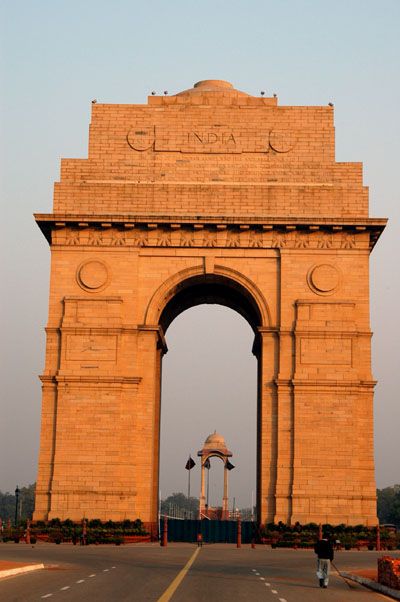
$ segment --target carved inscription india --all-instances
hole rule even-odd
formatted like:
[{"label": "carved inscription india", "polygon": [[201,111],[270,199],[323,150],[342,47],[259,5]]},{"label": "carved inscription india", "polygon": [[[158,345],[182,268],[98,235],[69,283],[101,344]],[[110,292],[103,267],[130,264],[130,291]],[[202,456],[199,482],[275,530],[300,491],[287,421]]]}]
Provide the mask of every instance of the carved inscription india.
[{"label": "carved inscription india", "polygon": [[160,126],[144,126],[138,123],[131,128],[127,135],[127,142],[132,149],[142,152],[150,150],[159,151],[170,151],[204,153],[254,153],[258,152],[265,153],[271,152],[286,153],[294,148],[296,141],[296,134],[291,131],[270,129],[266,130],[232,128],[221,126],[208,127],[198,126],[189,131],[181,127],[173,130],[169,130]]}]

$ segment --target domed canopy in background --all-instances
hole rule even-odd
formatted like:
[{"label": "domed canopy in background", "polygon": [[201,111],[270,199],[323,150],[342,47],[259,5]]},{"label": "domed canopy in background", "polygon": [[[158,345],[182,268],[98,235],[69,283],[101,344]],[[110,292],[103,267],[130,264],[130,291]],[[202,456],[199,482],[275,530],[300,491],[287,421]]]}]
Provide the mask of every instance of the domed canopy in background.
[{"label": "domed canopy in background", "polygon": [[221,455],[226,456],[232,456],[232,453],[228,449],[224,437],[220,434],[215,431],[206,438],[203,447],[198,453],[199,456],[209,456],[211,452],[215,452]]},{"label": "domed canopy in background", "polygon": [[[216,457],[222,460],[224,464],[224,490],[222,502],[222,509],[219,516],[220,520],[229,520],[228,497],[228,473],[235,467],[229,460],[233,453],[227,449],[226,443],[224,437],[215,431],[207,437],[202,448],[197,455],[201,457],[201,489],[199,501],[199,518],[206,517],[211,518],[209,511],[208,496],[209,478],[209,474],[210,464],[210,458]],[[207,500],[205,496],[205,472],[207,472]]]}]

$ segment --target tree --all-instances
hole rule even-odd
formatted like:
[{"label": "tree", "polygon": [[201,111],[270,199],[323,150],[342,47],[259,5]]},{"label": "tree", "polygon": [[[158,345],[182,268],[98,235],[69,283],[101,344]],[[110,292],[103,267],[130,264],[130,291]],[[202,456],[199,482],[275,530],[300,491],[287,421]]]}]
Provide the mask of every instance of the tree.
[{"label": "tree", "polygon": [[178,516],[183,518],[187,515],[191,514],[193,518],[197,518],[197,516],[199,505],[199,501],[197,498],[193,497],[188,498],[186,495],[180,492],[176,492],[169,496],[165,499],[161,501],[161,512],[162,514]]},{"label": "tree", "polygon": [[400,485],[398,484],[391,487],[387,487],[381,490],[377,489],[377,497],[378,517],[381,524],[390,523],[394,524],[400,528]]},{"label": "tree", "polygon": [[[19,520],[31,519],[33,514],[34,506],[35,484],[32,484],[25,487],[20,488],[19,500],[18,517]],[[6,492],[4,493],[0,491],[0,517],[4,521],[10,519],[13,521],[15,517],[15,507],[16,501],[14,493]]]}]

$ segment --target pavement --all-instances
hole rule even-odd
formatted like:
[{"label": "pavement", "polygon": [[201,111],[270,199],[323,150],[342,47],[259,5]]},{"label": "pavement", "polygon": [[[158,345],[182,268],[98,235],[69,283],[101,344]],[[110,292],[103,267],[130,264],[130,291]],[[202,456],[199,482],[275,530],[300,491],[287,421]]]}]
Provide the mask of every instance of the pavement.
[{"label": "pavement", "polygon": [[335,553],[335,563],[327,590],[320,589],[317,584],[315,555],[312,551],[275,549],[259,545],[254,550],[246,544],[239,549],[230,544],[212,544],[199,548],[191,544],[169,544],[165,549],[156,544],[138,544],[119,546],[73,546],[69,544],[58,545],[43,543],[32,546],[10,542],[0,545],[0,559],[27,565],[44,564],[44,569],[23,574],[17,577],[7,577],[0,580],[0,602],[30,602],[43,600],[73,602],[120,602],[130,601],[179,602],[239,602],[243,601],[288,602],[320,602],[322,596],[327,602],[379,602],[392,599],[342,575],[374,570],[379,554],[373,551],[346,551]]},{"label": "pavement", "polygon": [[35,570],[44,569],[44,563],[33,563],[17,562],[13,562],[5,560],[0,560],[0,579],[7,577],[14,576]]},{"label": "pavement", "polygon": [[340,575],[344,578],[356,582],[377,592],[384,594],[391,599],[398,600],[400,601],[400,590],[395,590],[379,583],[378,580],[377,569],[365,569],[363,570],[352,570],[351,573],[344,571],[340,571]]}]

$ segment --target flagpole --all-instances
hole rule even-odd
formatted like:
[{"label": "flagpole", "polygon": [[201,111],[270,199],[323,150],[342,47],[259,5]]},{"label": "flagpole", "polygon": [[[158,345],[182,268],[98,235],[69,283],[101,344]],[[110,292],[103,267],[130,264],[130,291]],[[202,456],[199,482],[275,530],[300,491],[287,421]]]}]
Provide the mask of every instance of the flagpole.
[{"label": "flagpole", "polygon": [[159,537],[160,542],[161,540],[161,489],[159,489],[159,500],[158,519]]},{"label": "flagpole", "polygon": [[209,480],[210,468],[208,468],[207,473],[207,514],[208,516],[209,499]]},{"label": "flagpole", "polygon": [[[188,470],[188,501],[190,498],[190,480],[191,470]],[[190,456],[189,457],[190,459]]]},{"label": "flagpole", "polygon": [[191,454],[190,454],[187,462],[185,467],[188,471],[188,489],[187,493],[188,503],[189,507],[191,507],[189,500],[190,500],[190,493],[191,477],[190,473],[192,468],[194,467],[196,463],[194,461],[191,457]]}]

